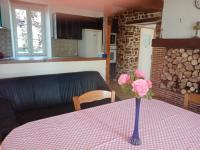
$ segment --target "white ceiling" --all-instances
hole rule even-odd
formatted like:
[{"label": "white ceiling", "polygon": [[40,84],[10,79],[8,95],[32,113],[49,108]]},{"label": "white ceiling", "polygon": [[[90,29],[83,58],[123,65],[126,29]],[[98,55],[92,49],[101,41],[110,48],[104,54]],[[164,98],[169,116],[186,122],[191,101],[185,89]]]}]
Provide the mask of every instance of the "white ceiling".
[{"label": "white ceiling", "polygon": [[162,7],[163,0],[18,0],[21,1],[30,2],[34,3],[45,4],[51,4],[60,5],[68,7],[78,8],[91,10],[100,11],[104,11],[105,6],[106,7],[110,7],[108,8],[112,9],[112,12],[115,12],[129,7],[137,9],[155,9],[161,7]]}]

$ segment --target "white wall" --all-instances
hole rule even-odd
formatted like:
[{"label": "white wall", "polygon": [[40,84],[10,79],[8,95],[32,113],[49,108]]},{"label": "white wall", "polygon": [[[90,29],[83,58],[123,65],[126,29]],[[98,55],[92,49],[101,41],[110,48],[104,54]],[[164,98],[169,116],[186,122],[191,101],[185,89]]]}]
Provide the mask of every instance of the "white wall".
[{"label": "white wall", "polygon": [[103,17],[103,15],[104,15],[102,11],[95,11],[83,9],[78,8],[74,8],[69,6],[63,1],[51,0],[52,1],[48,0],[21,0],[21,1],[34,3],[39,4],[46,5],[48,10],[47,12],[49,12],[50,20],[51,30],[51,34],[53,37],[53,24],[52,15],[57,12],[58,13],[71,14],[83,16],[96,17]]},{"label": "white wall", "polygon": [[193,25],[198,21],[200,21],[200,10],[196,8],[194,4],[194,0],[164,0],[164,5],[162,23],[162,37],[165,38],[190,38],[194,36]]},{"label": "white wall", "polygon": [[[95,17],[103,17],[103,12],[101,11],[95,11],[83,9],[75,8],[70,7],[62,3],[62,1],[52,0],[22,0],[20,1],[26,2],[30,2],[32,3],[46,5],[47,7],[47,12],[49,12],[50,18],[52,18],[51,15],[56,12],[70,14],[86,16]],[[0,0],[2,15],[4,26],[8,27],[10,30],[10,20],[9,16],[10,16],[9,8],[10,4],[10,0]]]},{"label": "white wall", "polygon": [[[62,13],[78,15],[94,17],[103,17],[103,12],[101,11],[95,11],[83,9],[75,8],[70,7],[65,4],[64,1],[54,0],[22,0],[20,1],[33,3],[37,4],[41,4],[46,6],[46,15],[45,13],[46,19],[46,38],[48,57],[51,58],[51,53],[52,49],[51,45],[51,39],[53,36],[53,24],[52,15],[57,12]],[[12,31],[12,21],[11,8],[11,4],[10,0],[0,0],[1,7],[2,17],[3,26],[7,27],[8,29]],[[12,35],[12,40],[13,50],[13,54],[15,54],[14,51],[14,44],[13,33]]]},{"label": "white wall", "polygon": [[0,64],[0,79],[16,77],[27,76],[41,75],[48,74],[67,73],[70,72],[91,71],[98,71],[105,80],[106,74],[106,61],[104,60],[97,60],[95,61],[74,61],[68,62],[70,61],[60,62],[46,62],[30,63],[26,63],[6,64]]}]

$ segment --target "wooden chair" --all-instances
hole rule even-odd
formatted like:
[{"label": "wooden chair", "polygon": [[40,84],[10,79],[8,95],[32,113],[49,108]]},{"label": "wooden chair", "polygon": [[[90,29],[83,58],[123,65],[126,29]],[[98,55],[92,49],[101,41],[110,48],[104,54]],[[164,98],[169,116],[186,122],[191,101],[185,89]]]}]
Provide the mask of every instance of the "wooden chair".
[{"label": "wooden chair", "polygon": [[85,93],[80,96],[77,96],[73,97],[74,106],[76,111],[80,110],[81,108],[81,106],[80,105],[84,103],[87,103],[100,100],[108,98],[112,99],[111,100],[111,102],[115,102],[115,91],[111,91],[110,93],[110,91],[96,90],[94,91],[90,91]]},{"label": "wooden chair", "polygon": [[189,103],[191,102],[197,104],[199,104],[200,106],[200,94],[185,94],[184,99],[184,108],[188,109],[189,107]]}]

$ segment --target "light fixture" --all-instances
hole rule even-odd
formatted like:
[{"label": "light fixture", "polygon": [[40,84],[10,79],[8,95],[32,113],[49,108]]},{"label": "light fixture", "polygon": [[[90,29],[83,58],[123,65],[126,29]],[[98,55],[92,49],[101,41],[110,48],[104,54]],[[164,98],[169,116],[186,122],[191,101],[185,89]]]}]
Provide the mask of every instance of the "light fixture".
[{"label": "light fixture", "polygon": [[198,32],[200,29],[200,21],[197,21],[195,25],[193,26],[193,30],[195,30],[195,37],[193,38],[200,38],[198,36]]}]

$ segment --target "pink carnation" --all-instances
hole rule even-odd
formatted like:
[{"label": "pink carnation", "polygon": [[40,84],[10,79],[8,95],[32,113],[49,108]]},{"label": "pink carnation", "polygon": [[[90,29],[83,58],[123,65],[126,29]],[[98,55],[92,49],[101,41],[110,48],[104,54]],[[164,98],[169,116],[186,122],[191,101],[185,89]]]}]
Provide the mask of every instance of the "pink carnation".
[{"label": "pink carnation", "polygon": [[145,73],[143,71],[135,70],[135,73],[134,73],[137,78],[144,78],[145,77]]},{"label": "pink carnation", "polygon": [[142,79],[139,79],[135,81],[132,83],[132,91],[136,93],[141,97],[145,96],[149,90],[149,86],[146,80]]},{"label": "pink carnation", "polygon": [[126,74],[121,74],[118,80],[118,84],[121,85],[128,83],[130,80],[130,75]]},{"label": "pink carnation", "polygon": [[147,80],[146,82],[147,82],[149,88],[152,88],[152,84],[151,80]]}]

